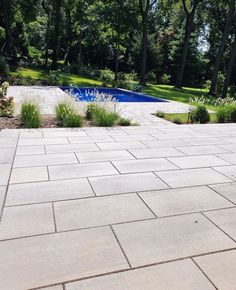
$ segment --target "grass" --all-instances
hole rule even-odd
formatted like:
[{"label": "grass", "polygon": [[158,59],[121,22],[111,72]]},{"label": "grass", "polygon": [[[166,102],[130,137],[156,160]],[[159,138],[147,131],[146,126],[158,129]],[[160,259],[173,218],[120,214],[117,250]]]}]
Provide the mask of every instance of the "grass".
[{"label": "grass", "polygon": [[[61,72],[60,75],[59,79],[59,83],[62,85],[75,84],[78,86],[85,86],[83,87],[89,86],[87,87],[94,86],[100,86],[101,82],[94,79],[82,76]],[[48,71],[46,70],[35,68],[29,68],[21,67],[17,69],[17,71],[11,73],[12,76],[19,77],[23,79],[31,79],[35,81],[47,81],[48,77]]]},{"label": "grass", "polygon": [[[183,123],[188,123],[189,118],[188,113],[166,113],[164,119],[165,119],[169,121],[174,122],[172,121],[178,118]],[[212,123],[216,123],[217,121],[216,114],[212,113],[210,115],[210,122]]]}]

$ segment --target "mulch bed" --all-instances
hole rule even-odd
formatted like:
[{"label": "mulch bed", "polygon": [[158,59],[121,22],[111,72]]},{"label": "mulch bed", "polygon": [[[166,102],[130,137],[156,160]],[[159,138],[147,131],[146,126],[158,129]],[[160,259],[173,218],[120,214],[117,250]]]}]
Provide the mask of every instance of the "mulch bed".
[{"label": "mulch bed", "polygon": [[[10,118],[4,117],[0,117],[0,130],[3,129],[15,129],[24,128],[21,122],[19,117],[14,117]],[[42,124],[42,128],[52,128],[59,127],[57,122],[56,118],[50,115],[44,115],[43,118]],[[83,127],[88,127],[92,126],[91,121],[85,120],[84,119],[84,123]]]}]

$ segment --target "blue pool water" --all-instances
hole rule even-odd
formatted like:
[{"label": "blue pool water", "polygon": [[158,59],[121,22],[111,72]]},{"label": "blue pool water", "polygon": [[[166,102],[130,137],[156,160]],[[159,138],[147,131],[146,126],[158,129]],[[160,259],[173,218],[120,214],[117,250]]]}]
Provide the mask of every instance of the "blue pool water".
[{"label": "blue pool water", "polygon": [[70,91],[71,94],[75,96],[78,101],[90,102],[94,100],[95,92],[108,94],[112,96],[117,102],[167,102],[166,100],[153,97],[140,93],[138,93],[121,89],[113,88],[99,88],[79,87],[80,88],[72,87],[62,87],[60,88],[64,91]]}]

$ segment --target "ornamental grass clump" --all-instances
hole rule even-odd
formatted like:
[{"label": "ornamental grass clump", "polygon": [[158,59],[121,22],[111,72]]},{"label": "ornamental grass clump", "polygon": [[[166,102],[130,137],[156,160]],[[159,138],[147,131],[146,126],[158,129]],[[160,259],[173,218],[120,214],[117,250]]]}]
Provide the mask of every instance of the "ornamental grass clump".
[{"label": "ornamental grass clump", "polygon": [[21,107],[21,115],[20,113],[21,121],[22,123],[25,128],[38,128],[41,126],[42,122],[42,118],[40,113],[40,109],[38,105],[33,103],[32,101],[24,101]]},{"label": "ornamental grass clump", "polygon": [[13,97],[7,97],[7,92],[9,85],[8,81],[1,84],[3,85],[0,85],[0,117],[12,117],[14,112],[14,104]]},{"label": "ornamental grass clump", "polygon": [[228,105],[221,106],[218,110],[216,115],[218,124],[219,123],[228,123],[230,122],[235,123],[236,121],[236,105],[234,104],[226,104]]},{"label": "ornamental grass clump", "polygon": [[73,106],[68,103],[64,102],[60,102],[62,103],[57,104],[56,109],[55,107],[56,117],[58,122],[60,126],[65,127],[82,127],[83,123],[83,121],[82,117],[78,114]]},{"label": "ornamental grass clump", "polygon": [[110,127],[115,125],[119,118],[119,115],[116,113],[108,111],[104,108],[99,106],[97,106],[93,108],[92,113],[92,121],[95,126],[104,127]]}]

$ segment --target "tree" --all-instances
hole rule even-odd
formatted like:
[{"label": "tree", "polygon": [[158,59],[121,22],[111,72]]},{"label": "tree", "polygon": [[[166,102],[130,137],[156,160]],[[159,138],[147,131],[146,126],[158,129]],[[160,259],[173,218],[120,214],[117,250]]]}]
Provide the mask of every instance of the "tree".
[{"label": "tree", "polygon": [[148,27],[149,13],[150,11],[153,7],[156,4],[157,0],[139,0],[139,6],[141,14],[142,24],[142,32],[141,49],[142,53],[141,60],[141,67],[140,80],[140,84],[145,84],[145,79],[147,63],[148,40]]},{"label": "tree", "polygon": [[229,4],[227,16],[225,23],[224,30],[223,32],[221,41],[216,58],[212,75],[211,86],[208,94],[211,95],[216,96],[217,79],[221,61],[222,60],[226,44],[229,34],[230,29],[232,22],[233,17],[235,10],[235,1],[231,1]]},{"label": "tree", "polygon": [[192,0],[190,1],[190,5],[191,7],[189,9],[186,0],[182,0],[182,3],[184,11],[186,15],[186,21],[185,26],[184,39],[182,53],[181,60],[179,68],[175,85],[175,87],[180,88],[182,87],[184,70],[185,68],[188,51],[191,34],[193,30],[194,21],[196,10],[198,6],[203,0]]}]

